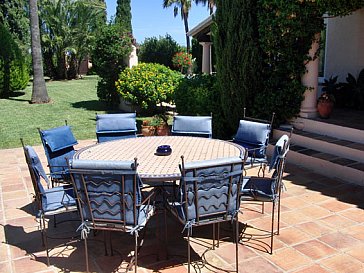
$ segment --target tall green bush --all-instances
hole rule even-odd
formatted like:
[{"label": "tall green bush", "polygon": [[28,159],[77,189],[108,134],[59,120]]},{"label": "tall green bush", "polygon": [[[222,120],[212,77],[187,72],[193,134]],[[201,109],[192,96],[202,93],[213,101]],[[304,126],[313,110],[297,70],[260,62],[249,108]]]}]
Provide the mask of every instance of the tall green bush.
[{"label": "tall green bush", "polygon": [[127,32],[132,33],[132,23],[131,4],[131,0],[117,0],[115,23],[118,24],[121,28],[126,30]]},{"label": "tall green bush", "polygon": [[0,39],[2,46],[0,52],[0,97],[4,98],[8,98],[14,90],[20,90],[24,89],[27,85],[29,81],[29,66],[19,47],[8,30],[4,25],[0,23]]},{"label": "tall green bush", "polygon": [[176,105],[176,110],[179,114],[186,115],[210,115],[210,113],[215,111],[215,105],[213,93],[214,87],[216,83],[216,75],[198,74],[191,77],[184,77],[175,92],[175,96],[174,100]]},{"label": "tall green bush", "polygon": [[111,105],[115,106],[119,104],[119,95],[116,90],[115,83],[118,79],[118,76],[121,71],[127,67],[127,59],[131,52],[131,47],[132,43],[130,35],[126,31],[121,31],[119,25],[109,25],[102,30],[96,41],[96,45],[92,55],[92,60],[94,69],[101,79],[100,80],[97,87],[97,94],[100,100],[108,102]]},{"label": "tall green bush", "polygon": [[258,42],[259,36],[257,26],[257,8],[256,1],[252,0],[235,0],[225,1],[221,0],[216,2],[217,7],[215,17],[214,44],[216,55],[217,74],[218,88],[221,94],[221,105],[222,113],[225,119],[225,131],[227,135],[232,135],[236,130],[237,125],[239,121],[243,116],[243,107],[252,108],[254,95],[262,88],[262,83],[261,72],[262,68],[260,47]]},{"label": "tall green bush", "polygon": [[182,50],[181,46],[173,39],[170,35],[166,34],[165,37],[161,37],[157,38],[156,37],[146,38],[142,44],[140,45],[140,49],[138,55],[140,61],[146,63],[158,63],[166,66],[172,69],[177,70],[179,69],[173,66],[172,60],[173,56],[178,52]]},{"label": "tall green bush", "polygon": [[182,115],[210,115],[212,112],[213,118],[213,135],[217,138],[226,138],[224,124],[221,113],[220,94],[219,90],[216,87],[216,75],[202,74],[198,74],[190,77],[184,77],[175,92],[175,97],[176,111]]},{"label": "tall green bush", "polygon": [[159,64],[145,63],[140,63],[139,65],[131,68],[127,68],[120,73],[118,81],[116,83],[116,87],[118,92],[124,100],[129,102],[146,110],[153,112],[157,108],[155,107],[163,102],[170,103],[173,101],[174,96],[174,92],[182,77],[180,73],[172,70],[165,66]]}]

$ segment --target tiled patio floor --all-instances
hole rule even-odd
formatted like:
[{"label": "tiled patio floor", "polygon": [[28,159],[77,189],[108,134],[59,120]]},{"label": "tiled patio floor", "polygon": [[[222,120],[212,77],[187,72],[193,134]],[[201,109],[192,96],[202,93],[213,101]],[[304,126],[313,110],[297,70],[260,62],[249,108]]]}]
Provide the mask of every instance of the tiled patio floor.
[{"label": "tiled patio floor", "polygon": [[[244,209],[239,217],[241,228],[245,228],[245,243],[239,245],[239,272],[265,273],[270,272],[320,273],[325,272],[355,273],[364,272],[364,188],[344,183],[318,175],[288,164],[284,180],[287,188],[282,197],[281,231],[279,236],[275,236],[273,255],[268,254],[264,243],[269,241],[248,234],[259,233],[258,228],[269,230],[270,220],[270,204],[267,204],[265,214],[258,213],[259,206]],[[32,215],[32,186],[22,149],[0,150],[0,236],[1,240],[0,255],[0,272],[24,273],[29,272],[85,272],[85,267],[83,241],[76,240],[65,246],[55,246],[65,240],[50,240],[49,243],[53,248],[50,261],[53,266],[47,267],[46,258],[35,219]],[[156,225],[158,218],[162,223],[162,215],[151,220],[143,247],[140,253],[139,272],[186,272],[187,252],[187,245],[181,233],[183,227],[168,216],[168,249],[159,246],[155,233]],[[112,256],[105,256],[101,233],[97,234],[89,243],[91,269],[95,272],[124,272],[128,254],[133,250],[133,237],[126,235],[113,234],[113,245],[117,252]],[[198,266],[191,272],[223,272],[210,266],[211,264],[226,269],[234,269],[234,246],[230,239],[223,240],[218,250],[204,252],[209,242],[211,227],[194,228],[193,260],[198,260],[202,255],[207,264],[202,267]],[[73,221],[60,224],[55,228],[50,224],[49,232],[62,237],[75,235],[79,222]],[[36,150],[46,165],[42,146],[36,147]],[[230,230],[230,225],[222,226],[222,236],[226,235]],[[81,141],[80,147],[94,143],[90,141]],[[77,213],[71,216],[77,219]],[[158,253],[161,259],[157,261]]]}]

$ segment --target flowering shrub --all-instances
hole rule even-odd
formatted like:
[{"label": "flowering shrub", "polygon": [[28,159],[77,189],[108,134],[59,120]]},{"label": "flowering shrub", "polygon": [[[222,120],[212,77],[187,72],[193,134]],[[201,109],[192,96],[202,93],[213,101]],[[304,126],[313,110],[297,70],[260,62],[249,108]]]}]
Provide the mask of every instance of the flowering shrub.
[{"label": "flowering shrub", "polygon": [[174,92],[182,77],[180,73],[172,70],[163,65],[151,63],[140,63],[140,64],[131,68],[127,68],[120,73],[118,81],[115,82],[117,91],[123,99],[146,110],[153,110],[157,104],[164,102],[168,103],[172,102],[174,96]]},{"label": "flowering shrub", "polygon": [[192,56],[190,53],[184,52],[178,52],[173,56],[172,61],[173,65],[178,68],[179,68],[181,72],[182,72],[188,69],[188,67],[192,65]]}]

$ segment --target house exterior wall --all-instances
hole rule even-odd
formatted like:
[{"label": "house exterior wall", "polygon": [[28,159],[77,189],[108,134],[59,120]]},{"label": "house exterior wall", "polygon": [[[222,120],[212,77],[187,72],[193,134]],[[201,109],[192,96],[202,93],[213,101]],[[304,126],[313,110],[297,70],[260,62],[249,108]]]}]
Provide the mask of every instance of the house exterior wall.
[{"label": "house exterior wall", "polygon": [[327,21],[327,27],[325,60],[326,60],[324,72],[325,78],[338,75],[338,82],[344,82],[348,73],[352,73],[356,78],[360,70],[364,68],[364,8],[349,16],[330,18]]}]

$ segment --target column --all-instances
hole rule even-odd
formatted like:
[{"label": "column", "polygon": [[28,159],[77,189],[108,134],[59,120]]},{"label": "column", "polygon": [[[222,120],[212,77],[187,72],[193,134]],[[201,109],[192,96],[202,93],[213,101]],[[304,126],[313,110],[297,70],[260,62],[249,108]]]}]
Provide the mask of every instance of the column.
[{"label": "column", "polygon": [[202,73],[210,74],[212,73],[211,56],[211,46],[212,42],[200,42],[200,46],[201,44],[203,48],[202,57]]},{"label": "column", "polygon": [[136,47],[135,45],[132,45],[132,51],[129,56],[128,61],[128,67],[131,68],[134,66],[138,65],[138,59]]},{"label": "column", "polygon": [[[306,68],[307,72],[303,75],[301,81],[303,85],[307,87],[304,93],[304,99],[301,104],[300,116],[306,118],[312,118],[317,116],[317,109],[316,105],[317,101],[318,81],[319,58],[315,58],[317,59],[311,61],[306,64]],[[309,52],[309,57],[313,57],[318,49],[319,49],[319,45],[320,33],[317,33],[313,42],[311,48]]]}]

